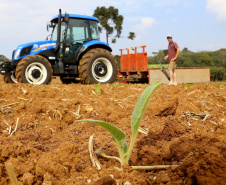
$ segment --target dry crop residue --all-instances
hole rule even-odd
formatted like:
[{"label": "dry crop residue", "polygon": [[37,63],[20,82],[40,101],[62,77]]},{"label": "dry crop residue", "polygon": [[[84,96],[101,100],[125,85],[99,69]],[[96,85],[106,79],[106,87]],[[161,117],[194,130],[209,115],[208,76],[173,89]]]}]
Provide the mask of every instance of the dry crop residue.
[{"label": "dry crop residue", "polygon": [[130,141],[131,132],[130,123],[133,110],[139,96],[147,85],[139,84],[100,85],[101,94],[95,94],[94,85],[71,84],[67,85],[60,84],[44,85],[8,84],[0,83],[0,185],[11,184],[4,163],[11,161],[20,184],[30,185],[49,184],[55,185],[62,184],[72,185],[87,184],[99,185],[104,184],[123,184],[127,181],[133,184],[198,184],[203,185],[226,184],[226,83],[208,83],[193,84],[189,87],[185,85],[171,86],[161,85],[151,99],[141,123],[141,128],[149,130],[148,135],[139,132],[131,157],[129,165],[133,166],[140,165],[146,166],[159,165],[180,165],[174,169],[150,171],[141,171],[133,170],[129,167],[125,167],[123,172],[116,168],[120,168],[119,162],[114,159],[108,159],[98,156],[97,157],[101,165],[101,171],[92,166],[88,149],[89,138],[94,132],[94,151],[100,147],[107,155],[118,156],[117,148],[110,134],[102,128],[91,123],[75,122],[79,119],[93,119],[107,121],[121,128],[127,135],[127,141]]}]

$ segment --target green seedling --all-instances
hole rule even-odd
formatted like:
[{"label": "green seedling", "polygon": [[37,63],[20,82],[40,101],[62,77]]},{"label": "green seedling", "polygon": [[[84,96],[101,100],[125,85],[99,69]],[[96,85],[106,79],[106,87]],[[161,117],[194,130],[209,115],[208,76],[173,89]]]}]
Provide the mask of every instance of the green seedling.
[{"label": "green seedling", "polygon": [[118,90],[118,87],[119,83],[118,82],[114,82],[113,84],[116,90]]},{"label": "green seedling", "polygon": [[188,89],[191,85],[192,84],[186,84],[186,86]]},{"label": "green seedling", "polygon": [[[150,85],[143,91],[139,97],[131,117],[131,121],[132,137],[129,148],[127,148],[126,135],[123,131],[114,125],[110,123],[102,121],[96,120],[92,120],[88,119],[80,120],[78,121],[89,122],[90,122],[101,126],[107,130],[112,134],[113,138],[113,139],[116,143],[118,147],[119,153],[120,158],[119,159],[122,167],[124,164],[129,162],[130,157],[135,141],[142,118],[145,112],[147,106],[151,97],[154,92],[161,84],[162,83],[157,82]],[[105,154],[101,152],[102,156],[107,155]]]},{"label": "green seedling", "polygon": [[94,87],[96,93],[99,94],[101,93],[100,88],[100,84],[95,84]]},{"label": "green seedling", "polygon": [[119,84],[119,82],[114,82],[113,84],[116,90],[118,90],[119,87],[121,88],[125,87],[122,85],[119,86],[120,82]]}]

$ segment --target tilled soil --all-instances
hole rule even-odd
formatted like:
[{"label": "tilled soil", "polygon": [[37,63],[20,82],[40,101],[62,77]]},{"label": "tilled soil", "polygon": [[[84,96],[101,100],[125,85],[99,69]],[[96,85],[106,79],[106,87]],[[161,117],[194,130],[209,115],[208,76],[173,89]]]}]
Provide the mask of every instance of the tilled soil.
[{"label": "tilled soil", "polygon": [[[91,119],[107,121],[117,126],[127,134],[127,141],[130,142],[131,136],[130,122],[132,113],[139,96],[148,84],[122,84],[100,85],[101,94],[95,93],[94,85],[71,84],[67,85],[62,84],[42,85],[14,84],[6,84],[2,82],[0,88],[0,185],[11,184],[4,163],[9,162],[13,165],[19,184],[30,185],[54,185],[63,184],[70,185],[91,184],[95,185],[114,184],[123,184],[128,183],[141,185],[148,184],[165,184],[169,185],[180,184],[220,185],[226,184],[226,83],[205,83],[186,85],[181,84],[176,86],[161,85],[151,98],[141,123],[140,127],[149,131],[147,135],[139,132],[136,141],[128,166],[124,166],[122,171],[118,161],[114,159],[108,159],[98,156],[97,157],[101,165],[101,170],[97,170],[92,164],[88,148],[89,138],[94,133],[94,151],[100,147],[107,155],[118,156],[117,147],[109,133],[99,126],[85,122],[76,122],[81,119]],[[176,168],[171,168],[164,170],[146,171],[132,170],[130,166],[153,166],[156,165],[180,165]]]}]

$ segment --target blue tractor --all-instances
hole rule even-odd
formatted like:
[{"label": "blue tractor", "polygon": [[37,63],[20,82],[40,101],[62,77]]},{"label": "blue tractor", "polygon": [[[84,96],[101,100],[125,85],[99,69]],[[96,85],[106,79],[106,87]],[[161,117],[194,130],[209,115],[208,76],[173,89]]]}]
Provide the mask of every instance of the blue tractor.
[{"label": "blue tractor", "polygon": [[73,14],[62,14],[60,9],[59,11],[59,15],[54,17],[47,25],[47,29],[48,31],[50,26],[53,30],[49,40],[35,42],[19,45],[13,52],[12,57],[12,61],[4,62],[0,63],[0,72],[4,77],[4,81],[7,83],[14,83],[47,84],[51,82],[53,76],[59,76],[63,83],[72,83],[79,79],[82,84],[109,83],[113,83],[116,79],[118,74],[117,61],[111,53],[112,49],[109,45],[103,42],[99,41],[98,20],[96,17]]}]

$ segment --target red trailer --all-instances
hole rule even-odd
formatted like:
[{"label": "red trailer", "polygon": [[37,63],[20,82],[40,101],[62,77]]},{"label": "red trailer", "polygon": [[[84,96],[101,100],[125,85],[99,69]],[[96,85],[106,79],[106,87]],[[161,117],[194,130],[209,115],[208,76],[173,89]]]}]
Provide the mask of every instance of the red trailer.
[{"label": "red trailer", "polygon": [[[118,74],[118,79],[119,81],[128,82],[147,82],[148,84],[148,65],[147,52],[145,52],[145,47],[147,46],[137,46],[139,47],[134,47],[122,49],[120,49],[121,54],[120,57],[120,68]],[[123,55],[123,51],[126,51],[125,55],[124,53]],[[141,53],[140,51],[141,49]]]}]

